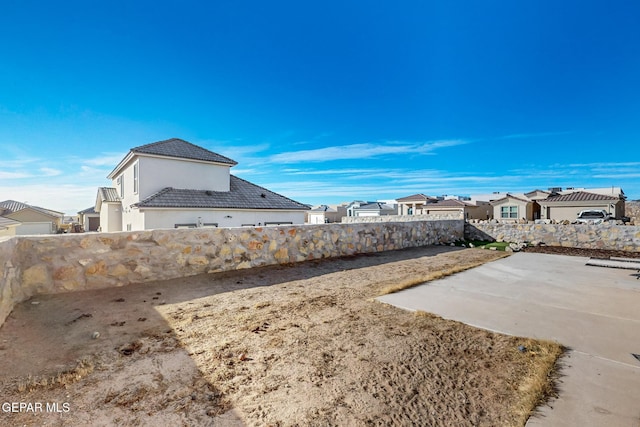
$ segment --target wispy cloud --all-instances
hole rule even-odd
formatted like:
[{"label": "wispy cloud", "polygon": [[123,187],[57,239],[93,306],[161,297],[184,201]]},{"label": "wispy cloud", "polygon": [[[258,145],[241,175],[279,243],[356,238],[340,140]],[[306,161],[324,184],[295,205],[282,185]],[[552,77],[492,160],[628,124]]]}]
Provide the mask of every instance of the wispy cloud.
[{"label": "wispy cloud", "polygon": [[60,170],[46,167],[42,167],[38,170],[46,177],[51,177],[61,175],[63,172]]},{"label": "wispy cloud", "polygon": [[22,179],[31,177],[32,175],[22,172],[16,172],[0,171],[0,179]]},{"label": "wispy cloud", "polygon": [[439,140],[422,143],[411,143],[396,141],[392,141],[380,144],[366,143],[327,147],[318,149],[287,152],[273,155],[268,159],[274,163],[323,162],[337,160],[368,159],[388,155],[412,154],[423,155],[432,154],[436,149],[466,144],[470,141],[462,140]]},{"label": "wispy cloud", "polygon": [[542,137],[555,136],[568,135],[574,133],[570,131],[559,131],[557,132],[548,132],[526,133],[522,133],[506,135],[502,136],[496,139],[516,139],[535,138]]},{"label": "wispy cloud", "polygon": [[93,166],[109,166],[112,168],[114,167],[125,157],[126,153],[104,153],[98,156],[92,158],[80,160],[84,165]]}]

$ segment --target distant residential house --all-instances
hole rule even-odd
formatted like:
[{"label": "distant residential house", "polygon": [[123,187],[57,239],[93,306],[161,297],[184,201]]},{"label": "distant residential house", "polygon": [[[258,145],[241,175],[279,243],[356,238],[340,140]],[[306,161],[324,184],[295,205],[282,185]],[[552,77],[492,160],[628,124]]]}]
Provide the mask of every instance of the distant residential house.
[{"label": "distant residential house", "polygon": [[52,210],[43,208],[12,200],[7,200],[0,203],[0,216],[21,223],[15,229],[15,235],[29,235],[56,234],[61,225],[65,214]]},{"label": "distant residential house", "polygon": [[100,227],[100,213],[95,211],[95,205],[88,208],[78,212],[78,222],[82,227],[84,231],[98,231]]},{"label": "distant residential house", "polygon": [[15,236],[16,234],[16,229],[22,224],[18,221],[14,220],[0,216],[0,237]]},{"label": "distant residential house", "polygon": [[360,206],[353,209],[354,215],[352,216],[359,217],[383,216],[388,215],[397,215],[397,209],[393,206],[380,202],[372,202],[374,203],[365,204]]},{"label": "distant residential house", "polygon": [[573,221],[581,210],[605,210],[618,220],[624,216],[626,198],[622,189],[618,187],[604,188],[568,188],[563,190],[559,186],[548,191],[536,190],[527,193],[517,194],[508,193],[490,202],[494,209],[494,218],[505,222],[513,222],[523,219],[528,221],[537,219],[562,221],[566,220]]},{"label": "distant residential house", "polygon": [[108,176],[114,186],[98,188],[95,211],[100,213],[100,224],[102,231],[141,230],[164,228],[228,227],[271,225],[280,224],[303,224],[308,206],[271,191],[230,174],[230,168],[238,163],[226,157],[180,139],[175,138],[132,148]]},{"label": "distant residential house", "polygon": [[311,210],[308,213],[308,224],[319,224],[341,222],[342,217],[347,216],[347,207],[343,205],[333,206],[325,205],[321,205]]},{"label": "distant residential house", "polygon": [[435,203],[439,200],[437,198],[428,196],[420,193],[405,197],[397,199],[398,207],[398,215],[419,215],[426,214],[426,206],[433,203]]},{"label": "distant residential house", "polygon": [[351,202],[346,204],[346,206],[347,216],[352,217],[352,216],[356,216],[356,214],[355,210],[361,206],[363,206],[369,204],[376,203],[373,201],[369,201],[355,200]]},{"label": "distant residential house", "polygon": [[520,220],[527,220],[527,221],[536,219],[537,214],[539,219],[540,208],[536,201],[529,198],[524,194],[508,194],[506,196],[490,202],[493,208],[493,218],[497,219],[503,222],[516,222]]},{"label": "distant residential house", "polygon": [[575,220],[579,212],[583,210],[604,210],[609,213],[613,218],[620,219],[625,215],[625,196],[621,188],[603,189],[598,188],[590,189],[570,189],[563,192],[550,195],[548,198],[539,201],[541,208],[541,219],[551,219],[559,221],[568,220]]},{"label": "distant residential house", "polygon": [[474,202],[452,199],[447,199],[433,203],[429,203],[422,208],[424,213],[432,216],[453,217],[457,216],[466,219],[480,219],[485,220],[491,218],[493,214],[493,208],[489,202],[478,201],[474,203]]}]

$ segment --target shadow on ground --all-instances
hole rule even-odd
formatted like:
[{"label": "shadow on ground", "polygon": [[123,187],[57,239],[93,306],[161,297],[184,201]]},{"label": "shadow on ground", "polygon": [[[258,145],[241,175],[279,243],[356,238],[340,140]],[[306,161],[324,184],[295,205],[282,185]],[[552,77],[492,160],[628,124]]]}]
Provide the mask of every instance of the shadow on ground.
[{"label": "shadow on ground", "polygon": [[[105,396],[95,396],[99,404],[115,406],[111,421],[116,420],[119,412],[136,409],[136,403],[143,398],[140,391],[151,385],[127,387],[127,379],[140,374],[141,370],[150,369],[148,384],[165,389],[164,393],[178,402],[182,397],[179,390],[171,390],[171,372],[192,375],[192,385],[203,392],[184,396],[187,402],[176,406],[175,411],[188,410],[189,400],[206,404],[210,409],[205,413],[231,424],[238,419],[228,412],[231,408],[220,405],[218,390],[201,375],[188,350],[182,347],[178,331],[174,331],[160,309],[163,305],[180,304],[196,304],[195,300],[216,295],[312,278],[336,272],[365,268],[460,250],[452,247],[427,247],[306,262],[297,264],[262,267],[246,270],[209,274],[121,287],[54,295],[41,295],[17,305],[0,330],[0,374],[2,389],[15,399],[25,400],[24,392],[36,393],[40,390],[48,396],[61,401],[65,399],[64,387],[50,384],[64,372],[70,372],[82,361],[88,361],[98,372],[104,362],[116,360],[121,366],[121,378],[113,378],[113,391]],[[145,366],[142,361],[148,354],[173,353],[174,361],[158,358],[153,367]],[[109,420],[84,419],[84,422],[98,423]],[[29,421],[34,414],[21,414]],[[86,377],[90,386],[93,374]],[[24,417],[12,421],[24,422]],[[47,378],[46,385],[40,383]]]}]

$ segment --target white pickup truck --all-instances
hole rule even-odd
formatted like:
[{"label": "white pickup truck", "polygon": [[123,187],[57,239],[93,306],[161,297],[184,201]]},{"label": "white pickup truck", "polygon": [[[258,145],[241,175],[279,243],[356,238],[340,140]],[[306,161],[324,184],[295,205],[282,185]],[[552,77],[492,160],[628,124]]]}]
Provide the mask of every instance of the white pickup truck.
[{"label": "white pickup truck", "polygon": [[578,213],[577,220],[578,223],[593,224],[598,224],[607,221],[611,220],[611,214],[610,214],[604,210],[583,210]]}]

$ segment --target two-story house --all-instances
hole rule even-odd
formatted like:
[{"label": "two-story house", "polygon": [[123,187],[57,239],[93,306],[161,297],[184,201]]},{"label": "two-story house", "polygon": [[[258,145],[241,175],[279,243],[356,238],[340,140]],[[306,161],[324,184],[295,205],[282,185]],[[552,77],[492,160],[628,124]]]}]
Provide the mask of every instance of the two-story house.
[{"label": "two-story house", "polygon": [[230,169],[238,163],[226,157],[180,139],[175,138],[132,148],[129,152],[107,177],[112,181],[112,187],[99,187],[94,211],[100,213],[101,231],[145,230],[163,228],[175,228],[260,226],[282,224],[303,224],[308,206],[271,191],[230,174]]}]

